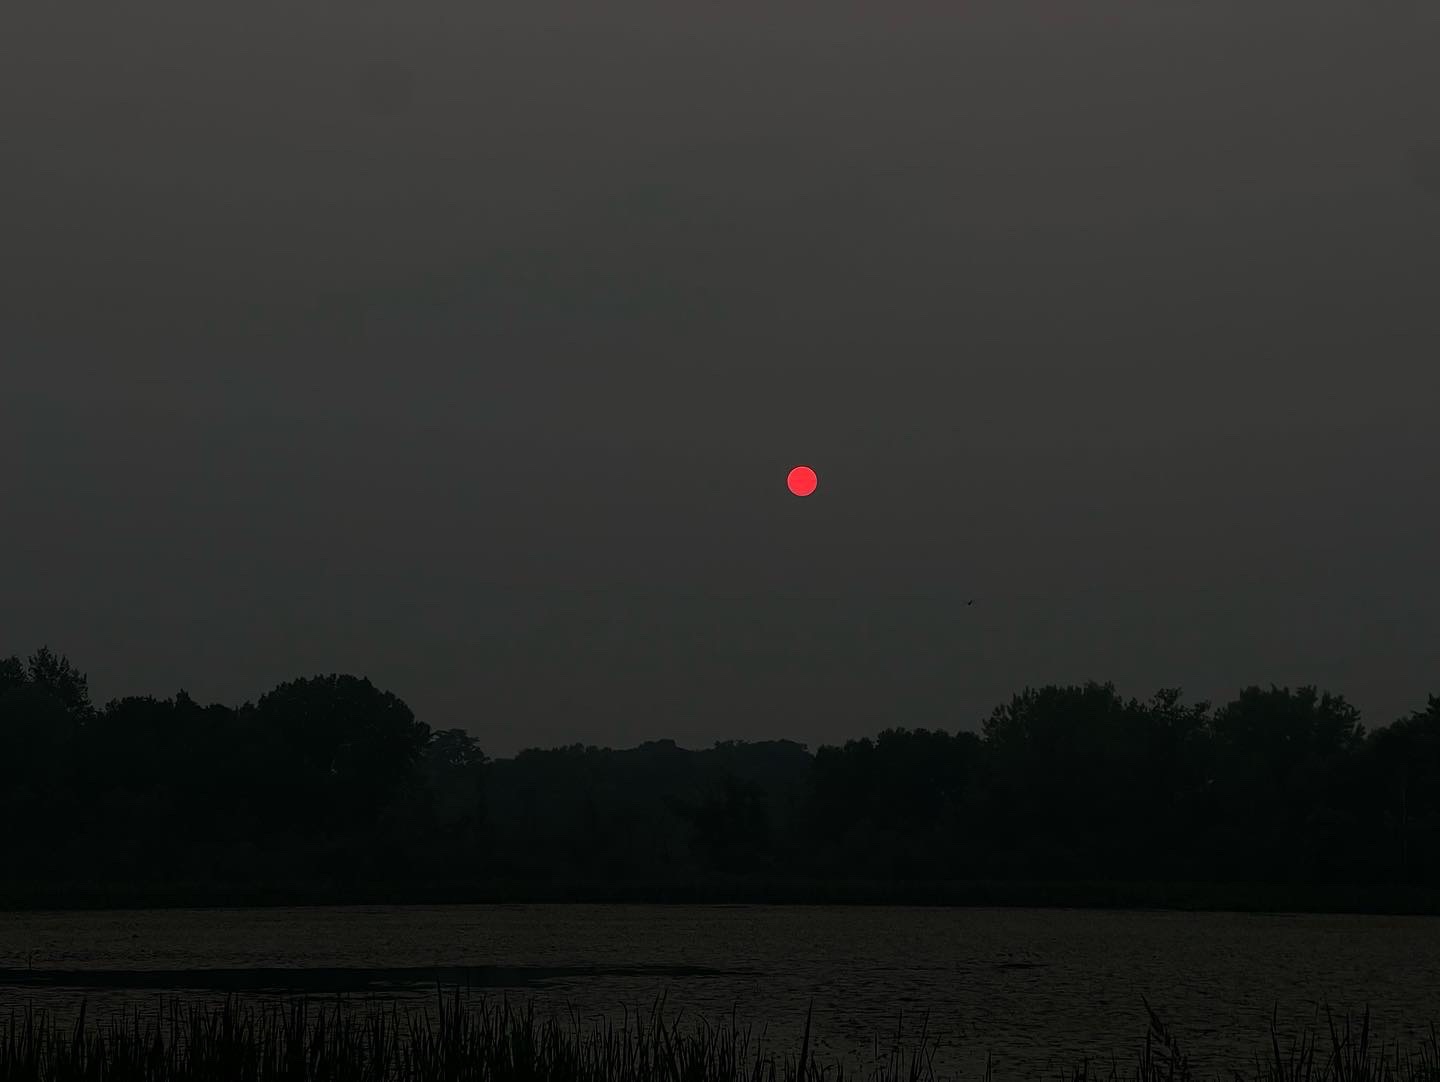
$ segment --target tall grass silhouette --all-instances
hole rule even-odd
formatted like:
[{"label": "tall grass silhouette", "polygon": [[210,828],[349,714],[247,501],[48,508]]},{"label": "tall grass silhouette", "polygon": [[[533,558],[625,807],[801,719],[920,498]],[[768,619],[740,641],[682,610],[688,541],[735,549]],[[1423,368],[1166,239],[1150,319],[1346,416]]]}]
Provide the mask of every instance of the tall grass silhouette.
[{"label": "tall grass silhouette", "polygon": [[[324,1007],[306,999],[256,1004],[230,998],[222,1005],[204,1006],[172,999],[148,1011],[130,1010],[97,1020],[82,1005],[73,1023],[62,1023],[45,1010],[29,1005],[0,1019],[0,1082],[848,1082],[938,1082],[928,1025],[908,1050],[896,1042],[862,1071],[820,1061],[812,1044],[809,1010],[799,1047],[787,1052],[767,1049],[764,1034],[736,1024],[665,1018],[663,996],[647,1012],[625,1009],[620,1019],[586,1022],[573,1013],[568,1020],[538,1016],[533,1006],[471,996],[459,990],[438,993],[433,1008],[410,1012],[372,1002],[359,1008],[339,1001]],[[1232,1070],[1225,1082],[1440,1082],[1440,1051],[1435,1032],[1414,1052],[1373,1040],[1368,1009],[1360,1020],[1333,1018],[1326,1010],[1329,1052],[1319,1055],[1313,1029],[1282,1046],[1272,1018],[1270,1046],[1246,1073]],[[1147,1001],[1148,1027],[1138,1057],[1125,1069],[1113,1062],[1101,1071],[1086,1062],[1058,1075],[1060,1082],[1187,1082],[1198,1077],[1177,1038]],[[982,1078],[994,1082],[993,1060],[988,1059]]]}]

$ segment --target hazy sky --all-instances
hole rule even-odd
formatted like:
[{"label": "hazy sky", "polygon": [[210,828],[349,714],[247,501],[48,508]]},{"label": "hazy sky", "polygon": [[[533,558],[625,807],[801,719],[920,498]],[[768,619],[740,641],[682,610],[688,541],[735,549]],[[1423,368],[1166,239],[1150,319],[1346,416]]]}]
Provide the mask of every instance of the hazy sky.
[{"label": "hazy sky", "polygon": [[[430,725],[470,727],[493,754],[526,745],[785,736],[815,745],[901,724],[968,728],[1023,685],[1106,677],[1139,696],[1172,684],[1214,700],[1249,682],[1315,683],[1347,693],[1376,725],[1440,692],[1440,7],[1431,0],[1153,0],[821,3],[460,1],[73,5],[12,0],[0,21],[0,655],[50,643],[88,670],[96,697],[152,692],[240,703],[297,674],[355,671],[402,695]],[[799,461],[820,472],[814,498],[788,496],[784,472]]]}]

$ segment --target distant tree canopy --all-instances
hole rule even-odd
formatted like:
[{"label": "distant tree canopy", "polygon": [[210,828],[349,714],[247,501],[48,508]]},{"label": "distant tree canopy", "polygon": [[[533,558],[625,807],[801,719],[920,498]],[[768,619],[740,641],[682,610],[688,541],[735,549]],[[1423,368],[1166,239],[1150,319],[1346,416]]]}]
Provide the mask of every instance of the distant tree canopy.
[{"label": "distant tree canopy", "polygon": [[291,681],[242,706],[201,705],[183,691],[168,699],[128,697],[93,706],[85,676],[65,657],[43,648],[27,659],[0,658],[0,810],[8,829],[3,881],[35,884],[86,880],[143,883],[661,882],[780,877],[833,880],[1105,879],[1150,881],[1440,884],[1440,700],[1370,733],[1343,697],[1311,688],[1246,687],[1225,705],[1186,704],[1177,688],[1136,700],[1103,683],[1025,689],[983,719],[979,732],[896,728],[811,752],[793,741],[725,742],[694,752],[661,740],[623,751],[575,745],[491,760],[464,729],[429,730],[398,697],[354,676],[329,675]]}]

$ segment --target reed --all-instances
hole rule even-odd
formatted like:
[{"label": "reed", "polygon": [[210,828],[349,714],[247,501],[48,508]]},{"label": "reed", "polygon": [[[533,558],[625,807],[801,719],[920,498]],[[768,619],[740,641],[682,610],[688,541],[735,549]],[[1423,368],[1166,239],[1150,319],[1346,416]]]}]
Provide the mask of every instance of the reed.
[{"label": "reed", "polygon": [[[736,1024],[666,1018],[662,997],[645,1013],[626,1009],[618,1019],[595,1022],[537,1016],[534,1005],[438,991],[433,1005],[417,1012],[371,1002],[359,1007],[340,1001],[324,1007],[304,999],[258,1004],[229,999],[221,1006],[204,1006],[172,999],[148,1011],[130,1010],[101,1020],[88,1015],[83,1003],[74,1022],[66,1023],[31,1005],[0,1018],[0,1082],[848,1082],[938,1082],[928,1027],[909,1050],[896,1045],[862,1072],[819,1060],[812,1045],[809,1012],[800,1046],[789,1053],[767,1049],[764,1034]],[[1333,1018],[1326,1012],[1329,1051],[1320,1054],[1313,1030],[1283,1045],[1272,1021],[1270,1046],[1247,1073],[1235,1072],[1224,1082],[1440,1082],[1440,1048],[1435,1033],[1413,1054],[1375,1039],[1367,1012],[1359,1020]],[[1138,1056],[1128,1067],[1081,1064],[1061,1076],[1061,1082],[1184,1082],[1198,1079],[1176,1036],[1147,1002],[1148,1027]],[[987,1061],[984,1082],[994,1082]]]}]

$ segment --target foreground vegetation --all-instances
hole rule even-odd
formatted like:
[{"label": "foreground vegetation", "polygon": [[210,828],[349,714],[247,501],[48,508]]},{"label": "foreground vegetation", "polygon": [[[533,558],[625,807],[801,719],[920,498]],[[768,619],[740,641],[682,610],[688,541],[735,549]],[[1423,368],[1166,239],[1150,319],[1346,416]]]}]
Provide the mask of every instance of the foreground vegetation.
[{"label": "foreground vegetation", "polygon": [[1165,689],[1142,701],[1101,683],[1026,689],[983,719],[953,718],[957,731],[900,728],[812,751],[791,741],[725,742],[693,752],[662,740],[626,750],[573,746],[490,760],[463,730],[431,731],[398,697],[356,677],[333,675],[289,682],[242,706],[201,705],[182,691],[169,700],[135,696],[93,706],[84,674],[63,657],[42,649],[27,660],[0,658],[0,819],[25,826],[7,837],[0,906],[470,900],[847,901],[1440,911],[1440,701],[1371,731],[1342,696],[1309,688],[1246,688],[1218,709]]},{"label": "foreground vegetation", "polygon": [[[517,1011],[504,1001],[471,1003],[459,991],[438,1000],[438,1013],[402,1013],[396,1008],[313,1008],[303,999],[280,1005],[204,1007],[172,1003],[145,1016],[138,1012],[96,1024],[82,1009],[76,1022],[65,1026],[33,1007],[0,1019],[0,1082],[131,1082],[491,1082],[841,1082],[858,1074],[868,1082],[937,1082],[933,1048],[924,1035],[909,1049],[891,1045],[858,1071],[840,1062],[822,1062],[812,1049],[810,1016],[796,1049],[778,1053],[735,1024],[665,1022],[659,1002],[648,1016],[627,1013],[619,1023],[538,1018],[532,1006]],[[1277,1034],[1247,1072],[1231,1070],[1228,1082],[1433,1082],[1440,1079],[1440,1049],[1434,1037],[1413,1052],[1372,1040],[1368,1013],[1357,1023],[1327,1017],[1328,1048],[1320,1050],[1312,1032],[1282,1045]],[[1176,1038],[1147,1004],[1149,1026],[1136,1058],[1125,1066],[1113,1062],[1098,1070],[1084,1062],[1061,1074],[1062,1082],[1095,1079],[1177,1082],[1200,1078]],[[988,1082],[995,1074],[988,1062],[983,1075]]]}]

